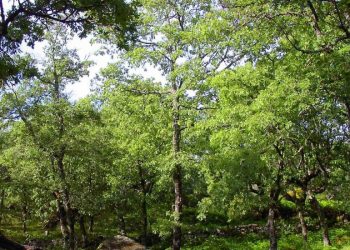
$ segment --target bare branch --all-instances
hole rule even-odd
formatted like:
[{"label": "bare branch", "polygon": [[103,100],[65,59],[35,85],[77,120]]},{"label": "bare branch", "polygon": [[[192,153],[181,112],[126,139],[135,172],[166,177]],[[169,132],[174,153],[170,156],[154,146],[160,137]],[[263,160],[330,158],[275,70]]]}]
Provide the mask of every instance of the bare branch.
[{"label": "bare branch", "polygon": [[157,96],[167,95],[171,93],[172,92],[166,91],[168,92],[152,91],[147,90],[133,89],[129,89],[127,88],[124,90],[135,94],[142,95],[159,95]]}]

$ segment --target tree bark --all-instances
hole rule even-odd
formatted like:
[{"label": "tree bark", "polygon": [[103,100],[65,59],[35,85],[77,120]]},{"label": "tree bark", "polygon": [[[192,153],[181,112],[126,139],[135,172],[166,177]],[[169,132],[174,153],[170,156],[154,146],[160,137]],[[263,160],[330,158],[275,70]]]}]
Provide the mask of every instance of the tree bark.
[{"label": "tree bark", "polygon": [[83,247],[87,246],[87,242],[88,244],[87,240],[88,240],[86,231],[85,227],[85,223],[84,216],[82,215],[80,215],[79,219],[79,223],[80,229],[82,236],[82,241]]},{"label": "tree bark", "polygon": [[272,250],[277,250],[278,241],[277,237],[277,233],[275,223],[275,208],[276,207],[272,206],[269,208],[268,219],[268,229],[270,245],[269,249]]},{"label": "tree bark", "polygon": [[320,37],[322,34],[319,24],[319,18],[317,12],[315,8],[310,0],[307,0],[307,3],[310,9],[312,14],[311,17],[313,21],[313,26],[316,36],[316,37]]},{"label": "tree bark", "polygon": [[181,170],[181,166],[176,166],[176,171],[173,178],[175,189],[175,201],[174,214],[175,212],[174,218],[174,222],[175,224],[173,230],[173,250],[178,250],[181,248],[181,244],[182,232],[180,222],[181,224],[182,203],[182,185]]},{"label": "tree bark", "polygon": [[67,241],[69,237],[69,232],[67,223],[66,214],[65,210],[60,197],[58,193],[59,192],[55,192],[56,201],[58,213],[59,215],[59,219],[61,231],[62,236],[65,241]]},{"label": "tree bark", "polygon": [[67,187],[65,173],[63,161],[64,155],[64,149],[62,146],[60,154],[56,157],[57,163],[57,167],[58,169],[62,187],[61,190],[62,199],[66,215],[66,219],[68,228],[69,236],[69,248],[74,250],[75,246],[75,232],[74,227],[75,221],[73,212],[71,206],[68,188]]},{"label": "tree bark", "polygon": [[[66,179],[66,175],[64,165],[65,149],[66,147],[64,143],[62,143],[56,151],[54,155],[57,165],[58,174],[61,184],[60,193],[62,197],[62,200],[66,214],[66,218],[69,234],[69,249],[75,249],[75,233],[74,228],[75,222],[74,215],[72,210],[69,192]],[[61,84],[55,62],[53,65],[53,73],[54,79],[53,83],[54,87],[53,96],[55,105],[59,105],[62,95],[61,97],[60,84]],[[60,109],[58,106],[56,110],[56,115],[58,126],[58,140],[62,139],[65,133],[64,110]]]},{"label": "tree bark", "polygon": [[146,180],[144,176],[144,172],[141,166],[139,164],[139,169],[140,183],[142,190],[142,202],[141,206],[142,214],[142,227],[143,225],[142,234],[142,244],[146,246],[147,242],[148,230],[148,222],[147,203],[147,189]]},{"label": "tree bark", "polygon": [[94,220],[94,216],[93,215],[89,215],[89,228],[88,229],[91,234],[93,232]]},{"label": "tree bark", "polygon": [[70,204],[70,202],[65,199],[64,201],[64,205],[67,216],[67,223],[69,231],[69,248],[71,249],[75,249],[75,228],[74,230],[75,221],[74,217]]},{"label": "tree bark", "polygon": [[269,249],[272,250],[277,250],[278,244],[278,239],[276,225],[275,220],[276,222],[276,215],[278,199],[281,192],[281,188],[282,172],[284,168],[283,153],[283,151],[277,146],[279,145],[274,145],[276,151],[280,158],[278,162],[276,178],[273,183],[269,194],[269,202],[268,225],[267,223],[270,242],[270,246]]},{"label": "tree bark", "polygon": [[174,220],[173,235],[173,239],[172,250],[179,250],[181,247],[181,240],[182,236],[181,225],[181,218],[183,202],[182,191],[182,167],[178,160],[178,155],[180,151],[181,129],[179,123],[180,117],[179,98],[176,92],[176,87],[173,87],[173,92],[174,96],[173,101],[173,144],[174,162],[175,162],[173,175],[174,191],[175,195],[174,208]]},{"label": "tree bark", "polygon": [[0,225],[1,225],[3,218],[3,210],[4,206],[5,194],[5,190],[3,190],[5,189],[1,190],[0,205]]},{"label": "tree bark", "polygon": [[302,236],[305,243],[307,242],[307,236],[308,232],[307,231],[307,227],[304,216],[304,204],[305,200],[301,201],[298,201],[297,199],[296,204],[297,210],[300,224]]},{"label": "tree bark", "polygon": [[142,242],[146,247],[147,242],[148,230],[148,223],[147,206],[146,199],[146,195],[144,192],[143,196],[142,205],[142,209],[143,225],[143,238]]},{"label": "tree bark", "polygon": [[347,101],[344,102],[344,103],[346,110],[348,122],[349,127],[350,125],[350,103]]},{"label": "tree bark", "polygon": [[22,208],[22,229],[24,234],[28,233],[27,232],[27,224],[28,210],[27,205],[23,205]]},{"label": "tree bark", "polygon": [[329,237],[329,233],[327,221],[323,209],[316,198],[314,194],[312,194],[309,190],[309,197],[312,208],[314,209],[317,214],[319,218],[320,225],[322,229],[322,233],[323,241],[324,246],[330,246],[331,244],[330,238]]},{"label": "tree bark", "polygon": [[269,249],[272,250],[277,250],[278,243],[278,239],[276,225],[276,215],[278,198],[280,193],[280,181],[281,177],[279,172],[273,187],[271,189],[269,199],[270,197],[270,202],[268,216],[268,224],[267,222],[269,237],[270,245]]}]

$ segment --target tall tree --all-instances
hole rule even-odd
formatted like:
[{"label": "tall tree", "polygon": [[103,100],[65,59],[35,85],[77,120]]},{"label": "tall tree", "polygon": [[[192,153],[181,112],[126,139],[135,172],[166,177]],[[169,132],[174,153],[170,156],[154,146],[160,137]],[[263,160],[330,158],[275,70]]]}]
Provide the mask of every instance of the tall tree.
[{"label": "tall tree", "polygon": [[[202,83],[205,79],[221,67],[230,67],[239,61],[240,57],[234,51],[232,41],[226,39],[221,43],[215,40],[217,34],[215,27],[227,34],[229,27],[225,25],[221,26],[211,14],[209,13],[217,7],[210,1],[172,1],[168,2],[142,1],[138,29],[139,35],[133,48],[126,56],[132,66],[138,66],[147,63],[154,67],[164,75],[166,79],[163,83],[164,88],[160,95],[167,96],[168,107],[171,114],[172,140],[172,175],[174,194],[173,214],[174,218],[173,235],[173,249],[181,249],[181,219],[184,202],[183,178],[186,165],[185,161],[195,155],[187,145],[189,141],[187,137],[192,126],[198,118],[206,103],[211,102],[212,94]],[[206,31],[206,25],[205,20],[210,22],[211,29],[206,32],[197,32],[202,29]],[[209,41],[208,36],[216,41],[204,46],[202,41]]]},{"label": "tall tree", "polygon": [[58,209],[64,208],[65,217],[62,221],[63,232],[69,241],[70,248],[74,248],[74,215],[72,209],[72,201],[70,197],[69,183],[67,175],[67,168],[65,165],[65,157],[68,149],[67,138],[73,121],[69,116],[71,105],[64,91],[66,85],[75,81],[87,73],[88,61],[80,62],[76,51],[67,49],[65,46],[68,38],[66,32],[68,31],[62,26],[55,26],[55,34],[48,32],[47,37],[48,45],[45,52],[47,57],[41,74],[34,78],[23,81],[20,86],[16,87],[7,83],[9,89],[5,95],[7,100],[11,101],[13,109],[9,111],[17,115],[23,122],[34,143],[48,158],[51,164],[52,170],[58,181],[57,189],[54,193],[58,203]]},{"label": "tall tree", "polygon": [[146,245],[149,232],[149,197],[152,195],[153,187],[159,179],[161,170],[163,168],[161,159],[165,155],[169,145],[170,136],[168,131],[163,128],[166,127],[169,114],[165,111],[164,102],[164,98],[159,93],[163,92],[163,87],[155,84],[149,80],[145,80],[139,77],[124,74],[122,65],[118,64],[111,64],[102,71],[102,76],[103,84],[101,88],[102,112],[106,131],[111,135],[110,142],[115,151],[112,167],[114,168],[110,169],[109,180],[112,190],[110,195],[116,194],[113,199],[116,204],[116,208],[119,212],[120,219],[124,218],[123,211],[123,202],[131,204],[135,202],[128,194],[133,194],[137,200],[141,200],[136,207],[140,207],[142,230],[142,241]]}]

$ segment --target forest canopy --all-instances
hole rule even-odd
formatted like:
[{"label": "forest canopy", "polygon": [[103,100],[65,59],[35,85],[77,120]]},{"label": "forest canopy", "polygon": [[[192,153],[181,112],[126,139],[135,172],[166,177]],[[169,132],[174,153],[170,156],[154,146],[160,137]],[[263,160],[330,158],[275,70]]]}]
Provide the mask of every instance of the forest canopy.
[{"label": "forest canopy", "polygon": [[[251,0],[195,1],[190,0],[88,1],[0,1],[0,249],[95,249],[128,236],[137,247],[142,247],[137,242],[150,249],[335,249],[350,248],[350,212],[349,193],[350,175],[350,2],[346,0],[318,1]],[[83,77],[89,75],[94,61],[80,58],[77,50],[67,45],[75,36],[85,40],[88,33],[105,46],[101,54],[115,58],[91,80],[91,94],[74,102],[67,91],[67,86],[81,82]],[[21,51],[22,46],[33,46],[44,41],[44,59]],[[149,78],[141,73],[142,69],[151,71]],[[154,78],[160,72],[162,79]]]}]

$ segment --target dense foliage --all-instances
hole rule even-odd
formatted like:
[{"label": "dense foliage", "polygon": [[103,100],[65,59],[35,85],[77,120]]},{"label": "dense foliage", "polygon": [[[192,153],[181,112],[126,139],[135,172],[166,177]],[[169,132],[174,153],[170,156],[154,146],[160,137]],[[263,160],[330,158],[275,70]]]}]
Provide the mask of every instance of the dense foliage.
[{"label": "dense foliage", "polygon": [[[350,3],[346,0],[268,1],[264,0],[180,1],[141,0],[136,3],[119,1],[20,1],[6,10],[0,0],[0,84],[0,123],[0,225],[2,230],[19,241],[35,239],[63,239],[58,248],[92,248],[102,240],[97,235],[108,237],[114,234],[125,234],[135,238],[152,249],[267,249],[286,248],[288,244],[295,249],[319,249],[322,241],[324,246],[349,244],[349,227],[345,225],[350,217],[349,188],[350,178]],[[92,31],[105,46],[107,54],[117,53],[117,60],[102,70],[92,81],[92,93],[87,97],[72,102],[65,87],[80,81],[94,62],[80,59],[76,51],[66,46],[74,33],[82,37]],[[44,61],[19,52],[21,42],[31,46],[42,40],[46,41]],[[162,74],[162,80],[141,76],[140,70],[153,70]],[[23,234],[16,229],[10,228],[20,222]],[[0,248],[4,240],[0,234]]]}]

